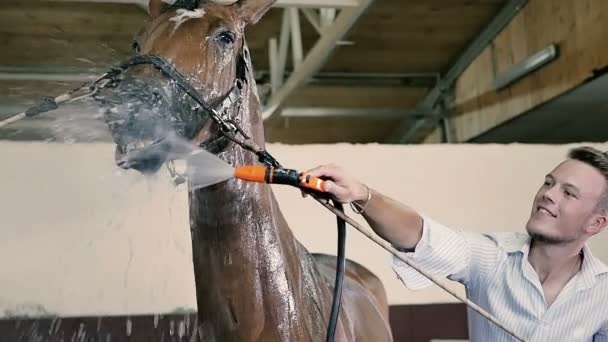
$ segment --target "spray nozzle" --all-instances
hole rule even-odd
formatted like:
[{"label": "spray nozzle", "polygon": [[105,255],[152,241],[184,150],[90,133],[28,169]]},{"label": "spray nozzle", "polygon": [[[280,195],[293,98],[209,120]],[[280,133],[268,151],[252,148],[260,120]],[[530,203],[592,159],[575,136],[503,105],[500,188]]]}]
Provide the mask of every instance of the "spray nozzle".
[{"label": "spray nozzle", "polygon": [[[233,178],[251,182],[273,184],[283,184],[322,193],[325,192],[325,181],[316,177],[306,176],[296,170],[273,166],[267,164],[245,165],[234,167],[230,165],[216,156],[204,150],[200,150],[192,154],[187,157],[187,166],[185,175],[192,189],[201,188]],[[178,174],[174,170],[171,174]]]},{"label": "spray nozzle", "polygon": [[321,192],[324,192],[324,181],[318,178],[310,176],[303,176],[302,173],[292,169],[268,167],[261,165],[248,165],[244,166],[240,166],[235,169],[235,178],[247,181],[272,184],[282,184],[305,188]]}]

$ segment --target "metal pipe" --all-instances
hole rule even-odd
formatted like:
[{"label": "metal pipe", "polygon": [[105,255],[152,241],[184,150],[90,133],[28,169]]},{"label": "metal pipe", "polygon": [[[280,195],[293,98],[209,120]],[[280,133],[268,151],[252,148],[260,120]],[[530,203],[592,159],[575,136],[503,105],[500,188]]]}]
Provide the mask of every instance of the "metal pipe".
[{"label": "metal pipe", "polygon": [[[416,85],[421,86],[436,85],[438,78],[438,73],[416,72],[395,73],[393,72],[384,73],[362,72],[338,72],[324,71],[316,73],[311,77],[318,81],[339,81],[343,80],[348,81],[374,81],[379,80],[401,82],[407,85]],[[270,70],[255,70],[255,76],[256,80],[267,78],[270,74]],[[294,71],[286,70],[285,72],[286,76],[290,76]]]},{"label": "metal pipe", "polygon": [[407,143],[410,142],[415,135],[427,122],[428,118],[420,118],[412,125],[411,123],[408,130],[404,135],[402,141],[403,143]]},{"label": "metal pipe", "polygon": [[281,81],[278,68],[278,55],[277,38],[271,38],[269,42],[269,57],[270,73],[271,93],[274,94],[278,89],[280,85]]},{"label": "metal pipe", "polygon": [[320,20],[321,28],[324,29],[327,27],[331,26],[335,18],[336,14],[336,9],[334,8],[321,8],[320,11]]},{"label": "metal pipe", "polygon": [[301,29],[299,17],[299,12],[298,8],[293,7],[288,9],[290,17],[291,30],[292,50],[292,56],[293,60],[294,70],[297,70],[301,64],[303,59],[303,51]]},{"label": "metal pipe", "polygon": [[280,40],[279,44],[278,67],[277,65],[279,85],[283,84],[285,76],[285,72],[287,60],[287,55],[289,46],[290,34],[290,18],[287,8],[283,12],[281,30]]},{"label": "metal pipe", "polygon": [[[307,83],[325,85],[382,86],[427,87],[433,87],[436,83],[437,73],[367,73],[333,72],[318,72],[308,79]],[[17,81],[22,80],[64,82],[86,82],[95,79],[105,72],[110,66],[106,68],[80,68],[60,66],[0,66],[0,81]],[[279,45],[277,60],[277,84],[281,85],[285,78],[292,75],[294,71],[287,71],[281,67],[281,57],[286,58],[286,50],[282,51]],[[256,70],[255,76],[257,82],[271,82],[273,70]],[[288,41],[289,35],[285,35]]]},{"label": "metal pipe", "polygon": [[[321,8],[329,7],[332,8],[337,8],[356,7],[360,4],[358,0],[277,0],[273,7],[298,7]],[[76,2],[105,3],[128,4],[132,4],[140,6],[147,9],[148,7],[149,0],[47,0],[45,1]],[[235,2],[235,0],[216,0],[214,1],[223,4],[231,4]]]},{"label": "metal pipe", "polygon": [[95,79],[105,72],[105,70],[98,68],[74,68],[58,66],[0,66],[0,80],[5,81],[44,81],[67,82],[84,82],[91,81]]},{"label": "metal pipe", "polygon": [[441,143],[451,143],[451,136],[450,131],[449,118],[448,117],[444,117],[440,120],[441,134]]},{"label": "metal pipe", "polygon": [[333,117],[341,117],[360,118],[385,120],[388,119],[397,119],[407,117],[414,118],[421,117],[422,114],[414,112],[412,108],[386,107],[370,107],[366,108],[356,107],[286,107],[281,110],[281,117],[288,117],[312,118]]},{"label": "metal pipe", "polygon": [[262,118],[265,120],[273,116],[286,98],[295,90],[304,84],[312,75],[318,71],[329,57],[336,46],[336,44],[351,28],[359,18],[369,7],[374,0],[362,0],[359,7],[343,9],[332,25],[327,30],[316,43],[300,66],[298,70],[292,74],[279,91],[270,98],[262,113]]},{"label": "metal pipe", "polygon": [[275,6],[280,7],[297,7],[304,8],[302,7],[317,8],[340,8],[357,7],[364,1],[354,0],[277,0]]},{"label": "metal pipe", "polygon": [[315,11],[314,9],[308,8],[302,8],[301,10],[309,22],[315,29],[317,33],[322,34],[322,30],[319,16]]},{"label": "metal pipe", "polygon": [[59,82],[85,82],[92,81],[99,77],[99,75],[85,74],[69,74],[47,73],[12,73],[0,72],[0,81],[36,81]]}]

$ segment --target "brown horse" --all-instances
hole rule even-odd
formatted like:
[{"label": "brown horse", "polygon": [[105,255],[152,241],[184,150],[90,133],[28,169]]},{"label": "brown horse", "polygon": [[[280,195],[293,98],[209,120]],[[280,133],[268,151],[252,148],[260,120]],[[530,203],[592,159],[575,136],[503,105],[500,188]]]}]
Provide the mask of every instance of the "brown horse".
[{"label": "brown horse", "polygon": [[[337,257],[311,254],[294,237],[269,186],[230,180],[211,187],[189,191],[189,206],[198,312],[198,339],[205,341],[324,341],[330,313]],[[135,47],[138,54],[160,56],[175,68],[205,101],[213,107],[219,107],[239,77],[243,82],[239,104],[229,103],[226,112],[258,146],[264,146],[263,120],[260,115],[260,105],[244,34],[247,25],[256,23],[273,4],[274,0],[242,0],[230,5],[196,1],[150,0],[151,21],[140,33]],[[156,171],[168,157],[164,155],[150,155],[135,162],[124,162],[131,156],[149,146],[151,141],[163,140],[171,132],[214,153],[232,165],[255,164],[257,157],[219,134],[218,122],[209,119],[208,113],[179,87],[175,80],[147,65],[136,65],[125,72],[116,86],[97,97],[107,109],[106,118],[117,146],[116,157],[121,167],[134,168],[144,173]],[[336,341],[392,341],[388,318],[388,307],[384,288],[378,278],[361,265],[347,260],[341,309],[336,334]]]}]

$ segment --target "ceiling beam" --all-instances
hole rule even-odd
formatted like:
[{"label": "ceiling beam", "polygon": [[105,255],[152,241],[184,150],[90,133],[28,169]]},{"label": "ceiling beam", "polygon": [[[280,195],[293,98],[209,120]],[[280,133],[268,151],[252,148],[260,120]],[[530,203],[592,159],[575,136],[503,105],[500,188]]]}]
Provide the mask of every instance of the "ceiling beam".
[{"label": "ceiling beam", "polygon": [[106,71],[99,69],[92,69],[60,67],[40,67],[30,66],[26,67],[12,66],[0,66],[0,81],[35,81],[58,82],[89,82],[96,79]]},{"label": "ceiling beam", "polygon": [[[431,88],[437,83],[438,75],[434,73],[370,73],[348,72],[317,72],[308,79],[307,84],[314,85],[364,86]],[[38,66],[0,65],[0,81],[44,81],[67,82],[84,82],[94,80],[107,71],[112,66],[91,68],[63,66]],[[257,70],[255,74],[256,82],[261,83],[268,82],[270,71],[266,70]],[[284,71],[287,77],[291,76],[292,71]]]},{"label": "ceiling beam", "polygon": [[[339,117],[346,118],[355,118],[381,120],[393,120],[405,117],[412,119],[420,119],[421,121],[425,119],[424,114],[415,112],[412,108],[397,107],[315,107],[293,106],[295,107],[286,107],[281,109],[281,116],[288,118],[308,118],[312,119],[325,118],[335,118]],[[15,114],[23,112],[33,105],[19,104],[11,104],[0,99],[0,119],[9,114]]]},{"label": "ceiling beam", "polygon": [[410,120],[410,125],[408,125],[408,129],[405,133],[403,137],[404,142],[405,141],[409,141],[413,139],[416,135],[420,129],[426,125],[429,118],[420,118],[412,124]]},{"label": "ceiling beam", "polygon": [[337,45],[357,21],[363,15],[373,2],[373,0],[360,0],[358,7],[350,7],[342,9],[332,24],[325,28],[323,33],[301,63],[275,93],[273,93],[263,109],[262,118],[266,120],[272,117],[277,113],[279,108],[292,92],[307,82],[311,76],[318,72],[333,52]]},{"label": "ceiling beam", "polygon": [[[439,116],[442,114],[437,112],[436,105],[452,88],[457,79],[466,69],[511,21],[529,1],[527,0],[509,0],[492,20],[477,36],[453,64],[445,75],[421,102],[416,107],[416,111],[432,114]],[[408,139],[411,138],[411,120],[404,119],[404,120],[395,131],[388,139],[388,143],[409,143]]]},{"label": "ceiling beam", "polygon": [[[339,8],[358,7],[361,0],[277,0],[274,6],[277,7],[302,7],[311,8]],[[128,4],[137,5],[147,9],[149,0],[48,0],[46,1],[79,2],[105,3]],[[229,4],[236,2],[233,0],[219,0],[214,2]]]},{"label": "ceiling beam", "polygon": [[[439,77],[437,73],[414,72],[408,73],[377,73],[355,72],[317,72],[308,79],[308,84],[333,85],[372,86],[411,87],[427,88],[429,89],[433,87],[437,84]],[[257,82],[267,82],[271,76],[270,70],[259,70],[254,72]],[[294,72],[286,70],[283,74],[288,77]]]},{"label": "ceiling beam", "polygon": [[298,7],[302,8],[306,7],[311,8],[339,8],[354,7],[358,7],[362,1],[358,0],[278,0],[274,7]]},{"label": "ceiling beam", "polygon": [[352,118],[375,119],[383,120],[398,119],[407,116],[411,118],[417,118],[420,113],[413,112],[411,108],[375,107],[362,108],[360,107],[286,107],[281,110],[281,117],[316,118],[340,117],[347,118]]}]

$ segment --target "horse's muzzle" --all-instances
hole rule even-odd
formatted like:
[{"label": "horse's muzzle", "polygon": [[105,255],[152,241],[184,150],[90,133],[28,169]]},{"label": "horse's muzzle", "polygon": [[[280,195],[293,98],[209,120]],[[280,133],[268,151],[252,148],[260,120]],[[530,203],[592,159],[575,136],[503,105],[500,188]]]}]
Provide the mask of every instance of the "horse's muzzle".
[{"label": "horse's muzzle", "polygon": [[118,166],[127,169],[135,169],[143,173],[154,173],[161,167],[163,163],[185,149],[185,142],[191,141],[208,120],[208,116],[201,112],[200,107],[187,95],[180,92],[172,80],[168,80],[152,78],[134,78],[127,76],[111,88],[104,88],[94,99],[100,104],[104,113],[104,118],[114,141],[117,145],[115,157]]}]

